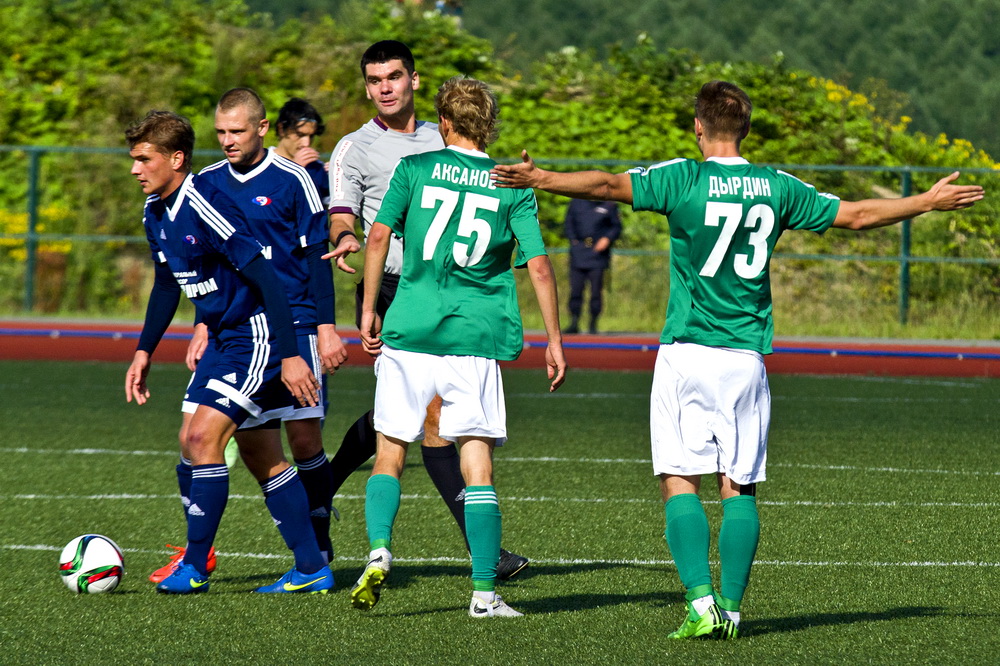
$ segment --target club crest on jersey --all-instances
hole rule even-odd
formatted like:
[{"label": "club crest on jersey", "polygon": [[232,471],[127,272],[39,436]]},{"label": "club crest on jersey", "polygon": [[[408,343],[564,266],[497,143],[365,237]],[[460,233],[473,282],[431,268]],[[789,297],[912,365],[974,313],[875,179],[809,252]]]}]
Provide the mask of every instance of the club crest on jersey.
[{"label": "club crest on jersey", "polygon": [[254,203],[259,206],[266,206],[272,204],[272,199],[266,196],[258,196],[253,199]]},{"label": "club crest on jersey", "polygon": [[192,235],[186,235],[184,238],[185,242],[191,245],[195,245],[199,243],[198,242],[196,238]]}]

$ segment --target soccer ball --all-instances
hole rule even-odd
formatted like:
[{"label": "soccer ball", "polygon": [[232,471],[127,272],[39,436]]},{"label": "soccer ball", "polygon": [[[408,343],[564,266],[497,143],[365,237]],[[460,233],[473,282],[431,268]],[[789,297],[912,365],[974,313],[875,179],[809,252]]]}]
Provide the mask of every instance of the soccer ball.
[{"label": "soccer ball", "polygon": [[123,553],[114,541],[102,535],[87,534],[75,538],[67,544],[61,553],[59,571],[63,581],[69,589],[77,593],[86,593],[93,594],[112,591],[118,586],[124,573]]}]

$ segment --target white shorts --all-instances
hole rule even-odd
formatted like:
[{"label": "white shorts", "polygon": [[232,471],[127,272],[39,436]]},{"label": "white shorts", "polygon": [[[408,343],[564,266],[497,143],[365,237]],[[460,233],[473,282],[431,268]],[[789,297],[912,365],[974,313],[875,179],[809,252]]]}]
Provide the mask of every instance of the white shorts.
[{"label": "white shorts", "polygon": [[685,343],[674,343],[660,346],[656,360],[650,406],[651,445],[654,474],[693,476],[721,472],[740,485],[762,482],[765,478],[766,450],[770,416],[770,394],[762,355],[753,351],[717,348]]},{"label": "white shorts", "polygon": [[383,346],[381,355],[376,359],[375,370],[377,381],[375,396],[374,421],[375,430],[385,435],[409,442],[423,439],[427,407],[436,394],[443,400],[439,425],[439,437],[451,441],[468,436],[492,438],[499,447],[506,439],[506,415],[503,386],[499,365],[496,360],[470,356],[441,356],[400,350]]}]

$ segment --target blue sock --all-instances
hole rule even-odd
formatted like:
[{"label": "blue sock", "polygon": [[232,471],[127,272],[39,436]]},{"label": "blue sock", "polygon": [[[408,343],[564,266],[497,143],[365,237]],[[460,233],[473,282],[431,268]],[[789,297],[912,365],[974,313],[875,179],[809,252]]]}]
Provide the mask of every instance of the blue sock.
[{"label": "blue sock", "polygon": [[225,464],[192,465],[192,478],[190,490],[190,505],[187,510],[188,530],[188,543],[184,558],[185,564],[191,564],[203,575],[207,575],[207,559],[228,500],[229,479],[228,470]]},{"label": "blue sock", "polygon": [[180,461],[176,468],[177,479],[182,507],[184,513],[185,521],[187,520],[187,511],[190,505],[192,477],[192,466],[190,460],[181,457]]},{"label": "blue sock", "polygon": [[309,517],[307,496],[301,481],[294,467],[290,467],[260,484],[265,498],[265,503],[273,518],[287,546],[294,554],[295,568],[303,574],[314,574],[328,564],[320,552]]},{"label": "blue sock", "polygon": [[311,458],[303,460],[295,459],[295,464],[298,469],[298,474],[306,493],[311,524],[321,551],[325,551],[328,560],[332,555],[333,549],[329,534],[330,530],[330,518],[332,509],[333,487],[333,477],[332,468],[324,451]]}]

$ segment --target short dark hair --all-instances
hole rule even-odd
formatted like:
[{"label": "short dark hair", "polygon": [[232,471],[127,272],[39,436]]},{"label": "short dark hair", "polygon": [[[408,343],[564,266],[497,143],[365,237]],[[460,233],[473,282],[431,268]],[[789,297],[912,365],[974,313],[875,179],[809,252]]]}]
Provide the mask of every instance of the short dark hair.
[{"label": "short dark hair", "polygon": [[306,100],[294,96],[288,100],[279,111],[275,126],[276,134],[280,137],[290,130],[295,130],[302,122],[311,122],[316,123],[315,136],[322,135],[325,130],[325,126],[319,112]]},{"label": "short dark hair", "polygon": [[415,70],[415,62],[413,54],[407,46],[401,42],[394,40],[383,40],[373,44],[363,53],[360,63],[361,72],[363,77],[367,75],[366,68],[367,64],[379,64],[388,62],[399,59],[408,73],[413,74]]},{"label": "short dark hair", "polygon": [[752,104],[747,94],[737,86],[728,82],[713,80],[703,85],[697,96],[695,104],[695,115],[701,122],[704,127],[706,135],[711,138],[742,140],[749,133],[752,108]]},{"label": "short dark hair", "polygon": [[154,146],[158,152],[168,156],[179,151],[184,154],[184,166],[189,168],[194,147],[195,135],[191,123],[184,117],[170,111],[150,110],[144,118],[129,125],[125,132],[125,139],[130,149],[141,143],[148,143]]},{"label": "short dark hair", "polygon": [[456,76],[446,81],[440,88],[434,99],[435,108],[439,116],[450,120],[454,130],[461,136],[473,141],[482,148],[494,142],[498,136],[497,123],[499,108],[495,95],[486,84],[478,80]]},{"label": "short dark hair", "polygon": [[264,103],[258,94],[253,89],[242,87],[237,87],[230,90],[223,94],[218,103],[217,107],[219,111],[226,112],[233,110],[235,108],[242,106],[247,108],[250,122],[254,124],[258,123],[266,118],[266,111]]}]

